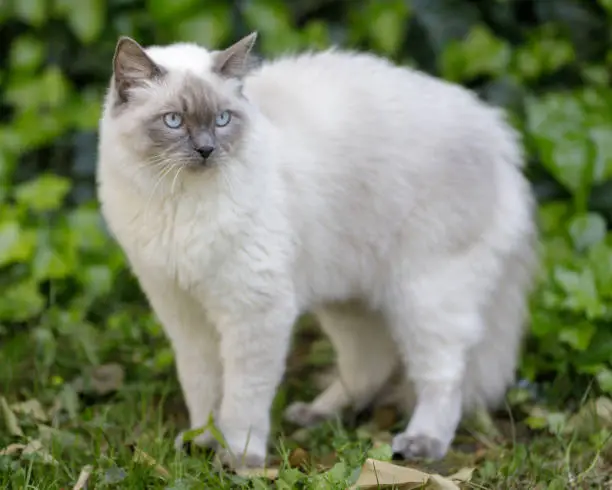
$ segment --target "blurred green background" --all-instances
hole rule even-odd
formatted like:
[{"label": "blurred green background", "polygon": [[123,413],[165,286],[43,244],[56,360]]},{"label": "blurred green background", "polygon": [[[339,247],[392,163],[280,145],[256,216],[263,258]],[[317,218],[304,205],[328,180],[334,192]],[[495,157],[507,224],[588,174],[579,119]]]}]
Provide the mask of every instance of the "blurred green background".
[{"label": "blurred green background", "polygon": [[370,50],[470,87],[491,103],[506,107],[525,138],[529,175],[540,201],[543,268],[532,303],[530,331],[520,375],[563,399],[582,395],[592,380],[594,390],[612,393],[612,240],[608,231],[612,210],[612,0],[292,0],[245,0],[234,2],[219,0],[0,0],[0,378],[4,387],[56,389],[85,367],[118,360],[125,366],[130,380],[144,380],[173,374],[172,355],[159,326],[150,313],[120,251],[107,235],[95,203],[96,129],[117,36],[130,35],[143,44],[192,41],[220,49],[255,29],[260,34],[256,50],[263,56],[307,48],[323,48],[331,44]]}]

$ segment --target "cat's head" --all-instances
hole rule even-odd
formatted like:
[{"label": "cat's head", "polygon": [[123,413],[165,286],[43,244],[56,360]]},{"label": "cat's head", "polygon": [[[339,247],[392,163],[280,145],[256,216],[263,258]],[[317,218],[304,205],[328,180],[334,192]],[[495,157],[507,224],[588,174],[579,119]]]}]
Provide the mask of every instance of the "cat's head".
[{"label": "cat's head", "polygon": [[113,60],[113,75],[106,104],[105,118],[122,145],[133,156],[134,164],[141,168],[150,165],[150,171],[159,174],[166,166],[183,167],[198,171],[221,163],[237,153],[249,125],[251,107],[241,92],[241,81],[249,66],[250,52],[256,39],[256,33],[252,33],[223,51],[209,51],[196,45],[183,43],[145,48],[126,36],[119,39]]}]

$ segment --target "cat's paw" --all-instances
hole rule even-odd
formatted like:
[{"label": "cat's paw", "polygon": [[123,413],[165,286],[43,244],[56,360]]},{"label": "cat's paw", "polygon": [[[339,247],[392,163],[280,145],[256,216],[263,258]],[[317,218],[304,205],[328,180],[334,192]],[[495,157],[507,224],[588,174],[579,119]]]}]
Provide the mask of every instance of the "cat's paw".
[{"label": "cat's paw", "polygon": [[284,419],[301,427],[311,427],[327,419],[327,416],[313,409],[311,404],[303,402],[295,402],[287,407],[284,412]]},{"label": "cat's paw", "polygon": [[407,460],[421,459],[436,460],[440,460],[445,456],[448,449],[446,445],[438,439],[425,435],[411,435],[404,433],[400,433],[393,438],[392,445],[392,450],[395,455],[399,455]]},{"label": "cat's paw", "polygon": [[182,431],[176,438],[174,443],[175,449],[180,451],[188,449],[189,444],[214,451],[219,461],[225,466],[233,470],[241,468],[260,468],[265,466],[266,458],[266,444],[264,440],[248,436],[242,437],[241,434],[228,434],[230,438],[224,437],[223,445],[213,437],[209,430],[195,437],[188,442],[184,440],[184,436],[187,431]]}]

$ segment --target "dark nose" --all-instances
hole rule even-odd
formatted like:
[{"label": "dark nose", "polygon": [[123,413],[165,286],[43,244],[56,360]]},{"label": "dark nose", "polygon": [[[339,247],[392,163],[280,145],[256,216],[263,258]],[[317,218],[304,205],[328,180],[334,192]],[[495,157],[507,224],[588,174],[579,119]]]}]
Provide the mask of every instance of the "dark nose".
[{"label": "dark nose", "polygon": [[200,147],[196,148],[196,151],[200,154],[202,158],[207,159],[215,149],[214,146],[209,145],[205,145]]}]

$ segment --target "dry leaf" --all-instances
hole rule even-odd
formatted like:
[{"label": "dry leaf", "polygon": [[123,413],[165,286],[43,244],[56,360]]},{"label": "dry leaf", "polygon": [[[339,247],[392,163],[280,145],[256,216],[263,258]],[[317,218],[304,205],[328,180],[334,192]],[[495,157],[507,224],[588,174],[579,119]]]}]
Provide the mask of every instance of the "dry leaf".
[{"label": "dry leaf", "polygon": [[475,470],[474,468],[463,468],[455,473],[447,477],[447,478],[456,482],[462,483],[471,481],[471,479]]},{"label": "dry leaf", "polygon": [[17,418],[9,406],[5,398],[0,395],[0,408],[2,412],[4,423],[9,434],[15,436],[23,437],[24,434],[20,426]]},{"label": "dry leaf", "polygon": [[410,490],[423,488],[441,490],[459,490],[459,486],[451,480],[437,475],[433,475],[411,468],[395,465],[391,463],[371,459],[367,459],[362,468],[358,480],[350,489],[378,489],[392,488],[398,490]]},{"label": "dry leaf", "polygon": [[236,470],[236,474],[244,478],[266,478],[271,480],[275,480],[279,474],[279,470],[274,468],[241,468]]},{"label": "dry leaf", "polygon": [[291,451],[288,457],[288,463],[291,468],[304,468],[308,465],[309,461],[309,456],[308,452],[303,449],[298,447]]},{"label": "dry leaf", "polygon": [[40,440],[31,440],[22,451],[22,456],[29,455],[36,455],[44,464],[58,465],[57,461],[44,447]]},{"label": "dry leaf", "polygon": [[90,477],[93,470],[93,465],[85,465],[82,469],[79,475],[78,479],[73,488],[73,490],[86,490],[88,481]]},{"label": "dry leaf", "polygon": [[16,444],[11,444],[5,448],[1,450],[0,451],[0,456],[7,456],[16,454],[21,453],[26,446],[24,444],[14,443]]},{"label": "dry leaf", "polygon": [[164,468],[152,457],[134,445],[129,446],[133,453],[133,460],[134,462],[146,465],[152,467],[155,473],[160,477],[166,479],[170,479],[170,473]]},{"label": "dry leaf", "polygon": [[39,421],[43,422],[47,422],[49,420],[47,415],[41,404],[37,399],[31,399],[24,402],[12,404],[10,407],[13,412],[21,414],[28,415]]},{"label": "dry leaf", "polygon": [[125,375],[123,367],[115,362],[110,364],[100,365],[88,370],[84,375],[74,380],[72,386],[76,392],[93,392],[98,395],[103,396],[118,391],[123,384]]},{"label": "dry leaf", "polygon": [[575,432],[587,435],[604,428],[612,428],[612,400],[605,397],[600,397],[595,400],[591,400],[581,407],[579,411],[571,417],[563,429],[564,433],[573,433]]}]

